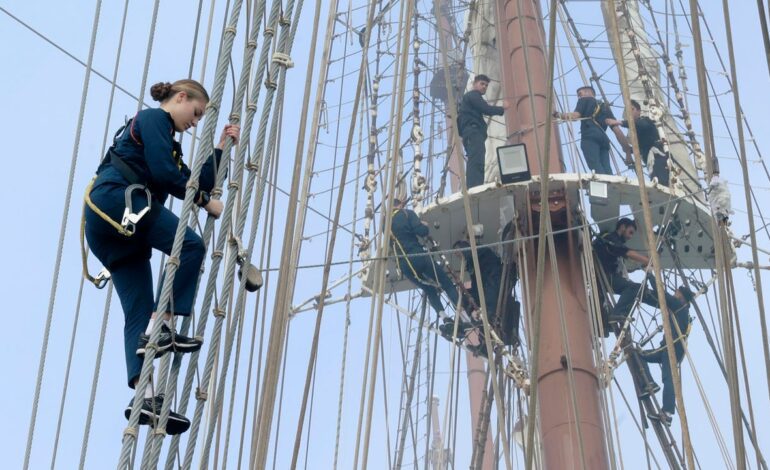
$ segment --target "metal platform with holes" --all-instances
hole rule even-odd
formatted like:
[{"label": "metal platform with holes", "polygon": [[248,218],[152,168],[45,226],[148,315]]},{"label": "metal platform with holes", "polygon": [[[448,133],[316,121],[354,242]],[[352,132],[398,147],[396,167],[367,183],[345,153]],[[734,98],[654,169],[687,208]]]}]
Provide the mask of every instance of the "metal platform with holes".
[{"label": "metal platform with holes", "polygon": [[[648,182],[647,187],[655,234],[667,223],[668,246],[658,246],[662,268],[674,268],[677,261],[681,267],[692,269],[713,269],[715,260],[711,223],[711,213],[707,205],[696,196]],[[550,178],[549,193],[562,192],[574,225],[580,220],[579,200],[583,197],[591,219],[601,230],[613,230],[619,216],[633,217],[638,222],[638,235],[628,243],[629,248],[646,252],[645,233],[647,229],[643,219],[641,199],[637,180],[621,176],[599,175],[553,174]],[[531,201],[539,199],[540,177],[535,175],[532,180],[504,185],[490,183],[470,189],[468,193],[473,224],[483,224],[483,235],[478,242],[482,244],[498,243],[503,227],[515,217],[524,236],[534,233],[528,227],[537,226],[538,219],[529,220]],[[431,237],[439,243],[441,249],[450,249],[455,242],[466,238],[466,224],[462,194],[456,193],[423,207],[417,214],[430,225]],[[389,260],[387,268],[387,293],[414,289],[410,282],[399,278],[395,263]],[[363,282],[367,288],[372,289],[375,269],[369,269]],[[459,270],[459,258],[452,260],[454,270]],[[671,250],[677,254],[677,260],[672,257]]]}]

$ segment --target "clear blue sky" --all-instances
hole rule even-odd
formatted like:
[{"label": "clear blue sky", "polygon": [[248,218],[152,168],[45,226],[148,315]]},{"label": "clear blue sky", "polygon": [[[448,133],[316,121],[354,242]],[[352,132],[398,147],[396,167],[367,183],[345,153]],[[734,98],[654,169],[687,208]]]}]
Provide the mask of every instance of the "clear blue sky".
[{"label": "clear blue sky", "polygon": [[[3,66],[2,101],[5,110],[0,117],[5,142],[6,168],[5,217],[0,239],[6,250],[6,268],[0,287],[0,298],[5,299],[7,326],[0,350],[7,359],[6,384],[0,393],[8,422],[0,447],[9,468],[21,467],[47,308],[85,68],[0,12],[0,62]],[[33,450],[32,469],[49,466],[80,275],[79,230],[82,191],[97,166],[106,121],[109,83],[92,75],[79,151],[44,383]],[[125,384],[122,336],[122,313],[115,297],[110,317],[86,467],[105,468],[116,463],[125,422],[121,413],[130,396]],[[85,287],[57,465],[69,469],[77,465],[100,327],[105,292]],[[344,309],[330,308],[323,325],[308,468],[329,468],[332,461]],[[754,3],[742,0],[731,5],[743,105],[761,149],[765,149],[770,126],[767,121],[768,77]],[[87,56],[95,2],[34,2],[0,1],[0,5],[82,60]],[[148,82],[170,81],[187,76],[196,2],[178,1],[162,2]],[[767,455],[769,402],[767,394],[754,293],[745,269],[733,272],[741,289],[738,294],[754,407]],[[305,313],[291,324],[291,344],[277,468],[288,467],[314,317]],[[351,467],[370,302],[363,300],[353,303],[351,339],[345,409],[341,468]],[[312,4],[307,4],[292,57],[297,66],[290,71],[280,161],[280,187],[288,189],[305,71]],[[152,3],[133,1],[117,82],[134,94],[139,94]],[[690,346],[725,439],[731,439],[727,393],[696,323]],[[703,468],[720,468],[721,461],[688,366],[684,367],[685,385],[696,448]],[[93,68],[107,76],[112,76],[123,2],[104,2]],[[384,325],[390,429],[395,429],[401,380],[401,362],[395,314],[386,314]],[[370,458],[373,468],[386,467],[383,402],[378,398]],[[725,176],[733,183],[741,183],[734,151],[728,147],[723,125],[717,124],[718,148]],[[118,91],[109,125],[110,135],[124,117],[134,114],[137,102]],[[205,84],[210,88],[225,3],[218,1]],[[702,5],[725,58],[720,2],[710,0]],[[320,270],[307,270],[301,278],[295,301],[316,294],[320,283]],[[733,229],[737,235],[747,234],[741,185],[731,186],[736,214]],[[761,204],[769,200],[770,182],[757,164],[752,164],[752,182]],[[568,2],[571,10],[588,22],[598,22],[597,2]],[[644,459],[640,441],[635,437],[624,442],[623,453],[627,468],[635,468],[635,458]],[[302,262],[318,262],[323,256],[324,236],[307,243]],[[286,196],[277,197],[276,244],[280,242]],[[459,431],[457,465],[463,466],[471,450]],[[446,397],[446,360],[437,373],[443,411]],[[326,231],[326,223],[316,217],[310,219],[307,234]],[[219,127],[228,113],[233,84],[229,78]],[[312,204],[322,212],[327,212],[329,194],[317,197]],[[349,246],[345,237],[336,250],[335,259],[346,259]],[[332,167],[333,154],[321,152],[319,168]],[[199,77],[203,43],[201,36],[193,77]],[[628,414],[620,413],[621,430],[631,436]],[[461,383],[460,412],[467,414],[465,385]],[[279,249],[274,246],[271,266],[279,266]],[[733,116],[729,94],[724,96],[727,116]],[[238,41],[234,60],[240,65],[241,45]],[[690,71],[690,90],[696,90],[695,73]],[[750,260],[748,250],[739,251],[740,261]],[[768,249],[770,240],[761,235],[759,244]],[[693,40],[683,34],[689,55]],[[246,328],[249,335],[253,313],[248,313]],[[764,276],[765,288],[770,288],[770,278]],[[231,449],[231,465],[238,452]],[[449,350],[440,342],[441,355]],[[92,258],[91,270],[99,269]],[[236,400],[242,399],[242,385]]]}]

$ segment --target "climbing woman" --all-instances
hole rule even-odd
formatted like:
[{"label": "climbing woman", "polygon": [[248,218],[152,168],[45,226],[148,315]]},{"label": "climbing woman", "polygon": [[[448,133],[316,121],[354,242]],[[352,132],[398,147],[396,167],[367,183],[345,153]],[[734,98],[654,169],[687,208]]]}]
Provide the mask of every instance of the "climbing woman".
[{"label": "climbing woman", "polygon": [[[199,82],[184,79],[172,83],[157,83],[151,87],[152,98],[160,103],[159,107],[140,111],[116,134],[114,142],[97,171],[97,175],[86,190],[85,233],[91,251],[111,273],[111,279],[120,299],[125,318],[124,336],[128,386],[133,389],[139,381],[145,349],[149,348],[149,336],[157,319],[164,321],[156,348],[156,359],[168,351],[186,353],[200,350],[202,341],[176,333],[172,323],[173,315],[187,316],[191,313],[196,282],[205,254],[204,241],[188,227],[185,234],[169,305],[156,306],[150,260],[153,248],[170,255],[179,219],[164,204],[169,194],[183,200],[191,171],[183,162],[180,144],[174,138],[175,132],[183,132],[197,125],[205,111],[210,96]],[[219,144],[202,168],[194,202],[216,219],[224,209],[221,200],[211,198],[209,192],[213,189],[225,142],[229,138],[237,145],[239,137],[239,127],[228,124],[223,130]],[[145,392],[139,423],[154,425],[160,415],[164,395],[156,394],[151,380]],[[182,433],[189,428],[190,421],[182,415],[172,412],[165,430],[170,434]],[[124,414],[128,418],[132,405],[130,401]]]}]

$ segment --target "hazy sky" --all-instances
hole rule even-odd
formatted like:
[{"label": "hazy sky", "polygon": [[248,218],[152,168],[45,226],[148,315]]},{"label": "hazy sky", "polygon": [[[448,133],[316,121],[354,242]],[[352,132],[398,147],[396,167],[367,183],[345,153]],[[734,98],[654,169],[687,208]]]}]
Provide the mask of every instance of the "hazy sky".
[{"label": "hazy sky", "polygon": [[[5,142],[8,184],[3,203],[6,210],[0,241],[7,258],[0,295],[5,301],[8,324],[0,349],[7,359],[6,384],[0,393],[9,423],[0,447],[8,468],[18,468],[22,464],[61,221],[76,131],[85,68],[0,11],[0,62],[3,66],[0,124]],[[38,416],[31,468],[49,467],[80,279],[79,229],[82,194],[99,161],[107,114],[110,84],[92,74],[79,149],[56,300],[42,396]],[[125,421],[121,412],[132,395],[125,387],[121,308],[113,296],[86,467],[103,468],[116,464]],[[85,286],[57,463],[60,468],[74,468],[78,462],[106,292]],[[742,102],[760,149],[766,149],[770,125],[767,120],[768,77],[754,1],[731,2]],[[308,468],[330,468],[333,454],[344,308],[336,307],[324,320]],[[28,2],[0,0],[1,6],[83,61],[87,59],[95,2]],[[187,76],[197,1],[162,1],[147,85]],[[756,419],[764,452],[770,454],[767,391],[754,292],[748,272],[734,270]],[[288,467],[314,317],[305,313],[291,324],[291,347],[277,468]],[[313,3],[307,3],[292,57],[297,66],[289,72],[280,155],[279,181],[282,189],[288,189],[304,80]],[[341,468],[351,467],[370,302],[353,302]],[[132,93],[139,94],[153,2],[131,1],[117,82]],[[696,322],[690,346],[712,407],[726,440],[731,440],[727,391]],[[722,461],[688,366],[684,366],[685,388],[697,453],[702,468],[722,468]],[[93,69],[112,77],[124,2],[103,2]],[[395,429],[402,368],[395,314],[384,317],[390,428]],[[723,124],[717,124],[717,143],[724,174],[731,182],[736,213],[733,229],[738,237],[747,233],[741,176]],[[619,409],[621,428],[628,437],[622,448],[627,468],[641,468],[644,455],[640,438],[631,427],[629,414]],[[370,461],[374,469],[386,467],[383,406],[378,399],[375,420],[380,424],[373,437]],[[732,129],[735,111],[710,45],[706,45],[709,65]],[[136,101],[118,90],[108,127],[110,136],[123,119],[136,113]],[[211,88],[225,2],[217,2],[205,84]],[[701,2],[726,61],[720,1],[709,0]],[[766,212],[770,183],[760,164],[750,163],[751,179],[760,205]],[[272,267],[277,267],[287,197],[278,195]],[[294,301],[316,294],[320,283],[320,270],[305,271]],[[567,2],[572,12],[588,23],[600,22],[597,2]],[[321,237],[306,245],[303,260],[321,260],[326,241]],[[199,78],[208,9],[204,15],[193,76]],[[219,128],[226,119],[232,97],[232,77],[228,79]],[[324,232],[327,224],[319,218],[310,218],[306,233]],[[447,358],[438,371],[442,400],[446,395]],[[468,444],[459,442],[458,467],[471,455]],[[319,154],[320,168],[329,168],[335,160],[329,151]],[[329,194],[312,201],[317,210],[328,212]],[[334,259],[347,259],[348,241],[338,245]],[[460,384],[460,413],[467,411],[465,383]],[[238,38],[233,56],[239,73],[242,35]],[[697,90],[694,71],[688,71],[690,92]],[[251,335],[253,310],[246,315],[246,334]],[[241,375],[236,402],[242,399],[245,374]],[[689,34],[682,33],[688,55],[693,44]],[[739,250],[739,261],[750,260],[750,251]],[[760,245],[770,249],[770,240],[761,233]],[[228,457],[234,467],[238,446]],[[90,265],[92,272],[99,270],[93,256]],[[440,354],[449,350],[441,341]],[[752,148],[748,159],[758,159]],[[655,1],[656,9],[668,2]],[[266,306],[270,314],[272,296]]]}]

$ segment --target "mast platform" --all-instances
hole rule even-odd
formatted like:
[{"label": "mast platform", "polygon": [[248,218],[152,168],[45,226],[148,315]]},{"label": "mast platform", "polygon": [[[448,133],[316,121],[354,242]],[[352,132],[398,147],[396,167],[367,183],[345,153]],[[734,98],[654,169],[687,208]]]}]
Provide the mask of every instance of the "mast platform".
[{"label": "mast platform", "polygon": [[[646,182],[653,221],[653,232],[658,233],[667,223],[667,242],[671,249],[662,244],[658,248],[663,270],[678,266],[691,269],[713,269],[715,265],[713,237],[711,231],[711,209],[696,196],[652,182]],[[647,228],[641,215],[641,203],[638,181],[624,176],[565,173],[551,174],[549,187],[553,204],[564,204],[572,220],[582,220],[579,202],[583,197],[590,214],[590,219],[601,231],[614,230],[618,217],[630,217],[636,220],[639,232],[643,233]],[[493,244],[497,250],[504,226],[515,219],[523,237],[535,235],[538,221],[530,216],[533,205],[540,202],[540,176],[534,176],[531,180],[503,185],[494,182],[469,189],[468,194],[473,222],[483,225],[483,235],[476,240],[480,245]],[[422,207],[416,212],[421,219],[429,224],[430,236],[438,243],[441,250],[450,250],[455,242],[466,239],[466,225],[462,195],[458,192]],[[414,289],[413,283],[400,277],[393,260],[389,260],[386,270],[387,292],[396,292]],[[646,253],[645,237],[638,236],[629,241],[628,247]],[[363,282],[365,292],[373,289],[375,269],[367,269]],[[459,258],[448,255],[455,271],[459,273]],[[631,260],[626,260],[627,266],[632,269]],[[672,252],[676,253],[678,260],[673,259]]]}]

